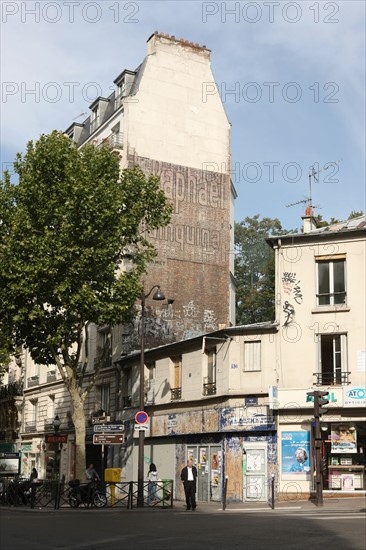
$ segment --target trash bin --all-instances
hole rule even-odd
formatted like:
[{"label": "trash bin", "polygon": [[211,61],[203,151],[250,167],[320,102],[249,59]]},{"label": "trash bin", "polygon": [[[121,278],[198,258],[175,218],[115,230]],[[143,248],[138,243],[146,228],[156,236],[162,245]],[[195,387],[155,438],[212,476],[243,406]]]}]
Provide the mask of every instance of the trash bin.
[{"label": "trash bin", "polygon": [[121,481],[121,476],[122,468],[108,468],[104,470],[104,481],[110,483],[111,507],[112,506],[114,506],[115,502],[115,485]]}]

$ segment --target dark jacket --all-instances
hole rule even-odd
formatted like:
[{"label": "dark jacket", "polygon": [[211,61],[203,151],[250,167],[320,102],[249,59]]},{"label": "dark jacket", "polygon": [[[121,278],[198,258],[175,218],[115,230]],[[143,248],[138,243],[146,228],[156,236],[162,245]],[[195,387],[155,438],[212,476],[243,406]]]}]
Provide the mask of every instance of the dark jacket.
[{"label": "dark jacket", "polygon": [[[184,482],[188,481],[188,469],[186,465],[182,470],[181,475],[181,480]],[[197,468],[194,466],[192,466],[192,471],[194,480],[196,483],[197,475]]]}]

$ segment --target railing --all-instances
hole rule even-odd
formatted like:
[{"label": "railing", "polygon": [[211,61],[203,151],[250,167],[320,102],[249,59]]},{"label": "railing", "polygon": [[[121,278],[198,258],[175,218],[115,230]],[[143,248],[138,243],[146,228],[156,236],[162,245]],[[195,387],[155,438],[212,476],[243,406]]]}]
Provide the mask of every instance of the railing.
[{"label": "railing", "polygon": [[44,422],[44,430],[47,431],[54,431],[53,419],[46,419]]},{"label": "railing", "polygon": [[[138,482],[133,481],[112,483],[86,483],[80,484],[76,482],[71,486],[63,480],[59,481],[39,480],[32,482],[28,479],[3,479],[0,485],[0,504],[16,506],[29,506],[34,509],[47,508],[57,509],[69,507],[74,508],[98,508],[102,507],[130,509],[137,505]],[[154,483],[144,482],[144,506],[166,508],[173,508],[173,480],[163,480]]]},{"label": "railing", "polygon": [[39,375],[34,375],[36,376],[29,377],[27,380],[27,386],[28,388],[33,387],[39,385]]},{"label": "railing", "polygon": [[57,370],[47,371],[47,382],[51,382],[56,381],[57,378],[56,371]]},{"label": "railing", "polygon": [[349,376],[350,372],[349,372],[321,373],[312,373],[316,378],[315,386],[319,386],[340,385],[346,385],[350,384]]},{"label": "railing", "polygon": [[346,292],[344,291],[339,291],[341,292],[327,293],[320,293],[315,296],[317,296],[318,304],[319,306],[326,305],[341,305],[346,303]]},{"label": "railing", "polygon": [[171,401],[180,400],[182,395],[182,388],[180,387],[176,388],[172,388],[171,391]]},{"label": "railing", "polygon": [[97,149],[106,144],[108,145],[113,149],[123,149],[124,143],[124,136],[123,132],[114,132],[116,133],[112,133],[105,138],[102,139],[100,144],[97,145]]},{"label": "railing", "polygon": [[4,386],[0,387],[0,399],[5,399],[23,395],[23,383],[19,381],[17,381]]},{"label": "railing", "polygon": [[215,395],[216,393],[216,383],[212,382],[210,383],[203,384],[203,395],[206,396]]},{"label": "railing", "polygon": [[28,433],[32,433],[37,431],[37,428],[36,421],[25,422],[25,432]]}]

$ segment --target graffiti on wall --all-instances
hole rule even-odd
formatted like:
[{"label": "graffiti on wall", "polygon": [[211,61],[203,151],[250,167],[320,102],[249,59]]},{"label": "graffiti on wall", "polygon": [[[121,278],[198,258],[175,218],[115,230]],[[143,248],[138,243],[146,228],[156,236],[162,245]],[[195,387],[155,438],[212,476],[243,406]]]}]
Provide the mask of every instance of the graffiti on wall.
[{"label": "graffiti on wall", "polygon": [[287,301],[285,301],[283,307],[283,311],[286,317],[284,322],[283,325],[283,326],[287,326],[294,320],[295,314],[295,310],[294,306]]},{"label": "graffiti on wall", "polygon": [[292,272],[284,272],[282,278],[283,289],[284,293],[291,297],[292,296],[295,302],[299,305],[303,302],[303,297],[301,287],[301,281],[297,278],[296,273]]}]

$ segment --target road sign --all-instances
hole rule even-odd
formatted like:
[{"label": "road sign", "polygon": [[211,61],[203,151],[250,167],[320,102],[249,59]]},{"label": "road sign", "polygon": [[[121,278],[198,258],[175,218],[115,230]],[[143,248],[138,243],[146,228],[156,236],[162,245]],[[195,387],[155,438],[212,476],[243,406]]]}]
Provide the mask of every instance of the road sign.
[{"label": "road sign", "polygon": [[111,421],[110,420],[110,416],[102,416],[98,417],[92,417],[92,424],[100,424]]},{"label": "road sign", "polygon": [[136,424],[134,425],[134,429],[137,431],[147,431],[149,429],[149,425],[146,423],[144,424]]},{"label": "road sign", "polygon": [[147,423],[149,418],[147,413],[143,411],[138,411],[135,416],[135,420],[136,424],[142,425]]},{"label": "road sign", "polygon": [[96,445],[120,445],[124,443],[124,435],[122,434],[94,434],[93,437],[93,444]]},{"label": "road sign", "polygon": [[124,424],[99,424],[93,426],[93,430],[94,432],[103,433],[119,433],[124,431]]}]

